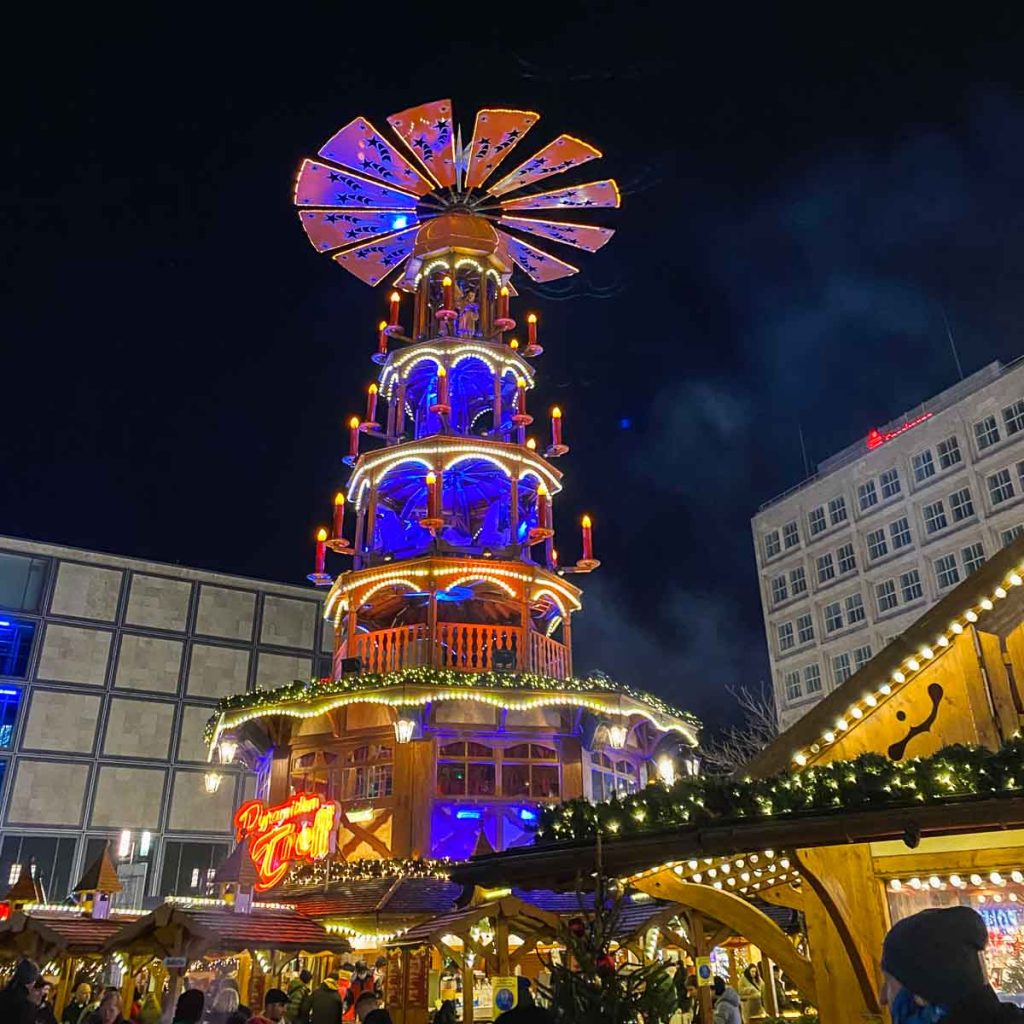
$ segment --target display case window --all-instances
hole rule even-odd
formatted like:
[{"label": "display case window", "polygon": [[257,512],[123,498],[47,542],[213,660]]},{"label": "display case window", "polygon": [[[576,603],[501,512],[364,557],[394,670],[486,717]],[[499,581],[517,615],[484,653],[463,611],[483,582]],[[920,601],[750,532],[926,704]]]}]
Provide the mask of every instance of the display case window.
[{"label": "display case window", "polygon": [[560,769],[557,749],[546,745],[528,742],[513,744],[502,749],[473,741],[452,741],[438,746],[437,791],[438,796],[457,796],[521,798],[557,798],[560,794]]},{"label": "display case window", "polygon": [[613,759],[601,752],[592,752],[591,757],[591,799],[595,802],[601,802],[610,799],[617,794],[636,792],[640,788],[638,767],[626,758]]}]

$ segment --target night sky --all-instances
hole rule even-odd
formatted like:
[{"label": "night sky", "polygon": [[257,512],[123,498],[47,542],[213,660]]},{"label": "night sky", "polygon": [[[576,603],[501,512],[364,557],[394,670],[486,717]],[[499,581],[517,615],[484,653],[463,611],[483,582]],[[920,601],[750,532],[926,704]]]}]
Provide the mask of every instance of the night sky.
[{"label": "night sky", "polygon": [[468,134],[478,106],[528,107],[543,114],[522,156],[564,131],[592,140],[606,155],[578,180],[614,175],[623,187],[623,207],[599,220],[619,230],[603,252],[581,258],[582,276],[526,297],[541,312],[543,355],[532,409],[562,404],[570,453],[556,521],[563,560],[577,557],[579,513],[591,512],[602,570],[586,581],[585,612],[576,622],[577,664],[656,691],[716,722],[730,715],[726,686],[768,679],[749,520],[759,504],[803,478],[800,427],[813,463],[957,380],[942,313],[954,331],[965,372],[1024,354],[1020,326],[1024,292],[1024,18],[977,8],[944,23],[937,7],[838,8],[726,7],[718,23],[684,4],[633,16],[628,5],[545,5],[536,12],[492,5],[281,7],[275,18],[169,5],[156,21],[108,19],[97,8],[8,35],[3,214],[0,533],[297,583],[310,568],[313,533],[343,479],[344,419],[360,411],[384,297],[313,252],[289,201],[296,164],[357,113],[381,125],[390,112],[448,96]]}]

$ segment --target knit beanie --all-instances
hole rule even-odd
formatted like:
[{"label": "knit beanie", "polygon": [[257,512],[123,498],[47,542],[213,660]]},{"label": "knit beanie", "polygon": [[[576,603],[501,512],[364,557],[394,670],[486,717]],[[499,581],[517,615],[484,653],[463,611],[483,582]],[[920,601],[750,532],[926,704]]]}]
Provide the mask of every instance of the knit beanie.
[{"label": "knit beanie", "polygon": [[974,910],[966,905],[925,910],[897,922],[884,939],[881,967],[913,994],[930,1003],[950,1006],[988,985],[978,953],[987,945],[988,934],[984,919]]}]

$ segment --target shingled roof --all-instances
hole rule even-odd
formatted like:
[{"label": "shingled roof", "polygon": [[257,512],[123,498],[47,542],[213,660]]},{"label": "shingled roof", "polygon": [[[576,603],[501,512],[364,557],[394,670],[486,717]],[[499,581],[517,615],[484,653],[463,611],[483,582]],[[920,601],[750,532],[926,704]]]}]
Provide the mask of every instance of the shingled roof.
[{"label": "shingled roof", "polygon": [[110,894],[122,892],[123,887],[108,852],[108,847],[104,846],[101,852],[86,869],[73,891],[75,894],[86,892],[101,892]]},{"label": "shingled roof", "polygon": [[463,887],[441,878],[384,878],[332,883],[326,892],[322,890],[288,897],[302,915],[319,918],[326,917],[349,918],[384,915],[396,915],[406,917],[444,913],[452,910]]},{"label": "shingled roof", "polygon": [[214,876],[214,882],[220,884],[238,884],[244,886],[254,886],[258,880],[258,876],[249,854],[247,838],[237,846],[219,867]]}]

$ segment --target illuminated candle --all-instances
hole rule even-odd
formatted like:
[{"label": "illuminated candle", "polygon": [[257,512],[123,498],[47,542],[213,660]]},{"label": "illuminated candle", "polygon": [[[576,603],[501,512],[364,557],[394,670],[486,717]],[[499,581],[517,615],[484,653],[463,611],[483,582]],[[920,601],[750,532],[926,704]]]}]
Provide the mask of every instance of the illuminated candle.
[{"label": "illuminated candle", "polygon": [[516,338],[512,338],[509,343],[511,349],[514,351],[518,350],[519,344],[518,340]]},{"label": "illuminated candle", "polygon": [[334,502],[333,525],[333,539],[340,539],[343,534],[343,525],[345,498],[343,492],[339,492],[335,495]]},{"label": "illuminated candle", "polygon": [[315,572],[319,575],[324,574],[325,568],[325,562],[326,542],[328,534],[326,529],[321,527],[318,531],[316,537]]},{"label": "illuminated candle", "polygon": [[552,445],[556,447],[562,446],[562,413],[559,407],[554,406],[551,413]]},{"label": "illuminated candle", "polygon": [[528,342],[529,346],[535,346],[537,343],[537,317],[535,313],[530,313],[527,318],[528,328]]},{"label": "illuminated candle", "polygon": [[537,444],[535,439],[531,437],[527,439],[526,446],[529,450],[536,450]]},{"label": "illuminated candle", "polygon": [[360,422],[358,416],[352,416],[349,422],[350,444],[350,456],[354,457],[358,456],[359,442],[359,430]]},{"label": "illuminated candle", "polygon": [[589,515],[584,515],[581,522],[582,526],[583,559],[587,561],[593,560],[592,522]]},{"label": "illuminated candle", "polygon": [[367,410],[366,421],[373,424],[376,420],[376,413],[378,393],[378,388],[375,383],[371,383],[368,388],[367,403]]},{"label": "illuminated candle", "polygon": [[526,383],[525,379],[521,377],[517,379],[517,413],[521,416],[526,415]]},{"label": "illuminated candle", "polygon": [[548,524],[549,498],[549,492],[542,481],[537,487],[537,526],[540,528],[546,528]]},{"label": "illuminated candle", "polygon": [[437,373],[437,404],[445,406],[449,405],[449,388],[447,372],[443,366],[439,366]]},{"label": "illuminated candle", "polygon": [[442,280],[443,294],[443,300],[444,308],[449,310],[453,308],[452,302],[453,294],[453,282],[451,277],[446,275]]},{"label": "illuminated candle", "polygon": [[558,563],[558,553],[556,549],[552,548],[551,551],[551,563],[552,567],[557,567]]},{"label": "illuminated candle", "polygon": [[386,321],[382,320],[379,324],[378,329],[378,350],[381,355],[387,355],[387,338],[386,329],[388,325]]},{"label": "illuminated candle", "polygon": [[426,483],[428,491],[428,517],[432,519],[438,519],[438,489],[437,476],[432,470],[426,474]]},{"label": "illuminated candle", "polygon": [[507,286],[502,286],[499,291],[498,319],[509,319],[509,290]]},{"label": "illuminated candle", "polygon": [[398,326],[400,294],[396,289],[390,296],[390,326]]}]

